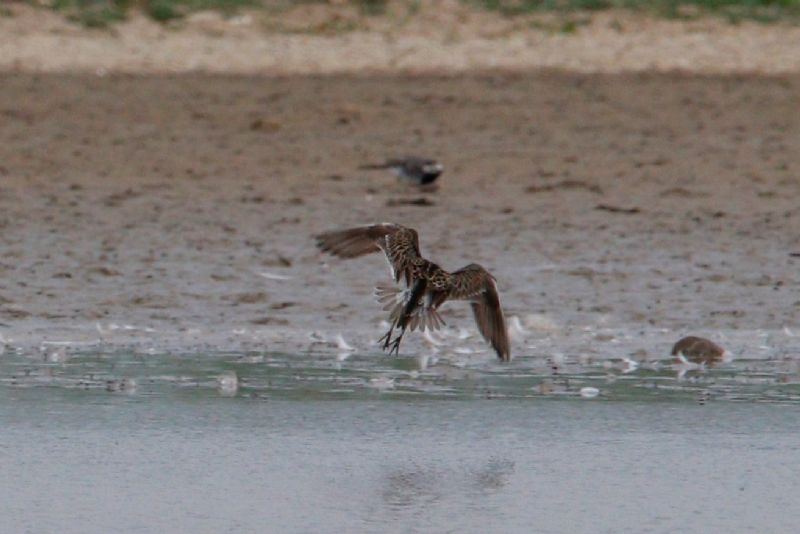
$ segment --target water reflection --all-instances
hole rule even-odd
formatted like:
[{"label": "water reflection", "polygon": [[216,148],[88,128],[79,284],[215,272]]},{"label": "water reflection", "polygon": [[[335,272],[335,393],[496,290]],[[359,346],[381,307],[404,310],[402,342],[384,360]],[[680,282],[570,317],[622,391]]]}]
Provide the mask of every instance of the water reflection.
[{"label": "water reflection", "polygon": [[492,458],[481,468],[477,469],[470,474],[476,488],[484,492],[494,492],[506,486],[514,472],[515,462],[507,459],[497,458]]},{"label": "water reflection", "polygon": [[384,477],[382,496],[385,503],[390,507],[399,509],[418,508],[439,500],[446,491],[443,485],[444,480],[432,467],[418,466],[396,468],[389,471]]},{"label": "water reflection", "polygon": [[384,473],[381,483],[381,495],[384,503],[392,509],[419,511],[438,502],[442,499],[472,501],[474,497],[484,497],[499,491],[508,485],[514,473],[515,462],[504,458],[492,457],[475,465],[463,465],[457,470],[451,466],[447,467],[415,464],[393,468]]}]

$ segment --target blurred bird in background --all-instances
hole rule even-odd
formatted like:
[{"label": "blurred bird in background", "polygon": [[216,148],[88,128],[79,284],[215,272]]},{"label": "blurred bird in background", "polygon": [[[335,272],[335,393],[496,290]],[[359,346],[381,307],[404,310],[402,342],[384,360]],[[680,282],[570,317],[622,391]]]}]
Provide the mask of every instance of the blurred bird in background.
[{"label": "blurred bird in background", "polygon": [[405,157],[407,158],[389,159],[383,163],[362,165],[358,168],[365,170],[388,170],[395,174],[398,178],[407,182],[421,186],[426,186],[431,184],[437,180],[444,170],[444,166],[436,160],[418,157]]}]

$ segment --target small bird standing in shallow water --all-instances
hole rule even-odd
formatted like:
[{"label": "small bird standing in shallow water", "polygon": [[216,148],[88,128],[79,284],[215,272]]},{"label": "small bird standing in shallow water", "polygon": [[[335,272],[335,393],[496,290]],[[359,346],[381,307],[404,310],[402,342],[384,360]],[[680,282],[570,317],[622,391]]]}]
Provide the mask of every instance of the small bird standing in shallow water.
[{"label": "small bird standing in shallow water", "polygon": [[[395,282],[405,284],[405,289],[382,286],[376,288],[379,301],[386,303],[385,310],[390,310],[390,329],[381,339],[384,350],[397,353],[403,336],[407,329],[414,330],[418,327],[422,330],[440,328],[444,323],[437,310],[447,300],[469,300],[480,333],[492,346],[502,361],[509,361],[511,357],[507,329],[499,300],[495,278],[480,265],[472,264],[451,273],[422,257],[419,248],[417,231],[391,222],[323,233],[316,237],[318,247],[324,251],[342,258],[355,258],[369,253],[383,251],[387,257]],[[400,332],[392,339],[396,329]]]},{"label": "small bird standing in shallow water", "polygon": [[687,361],[699,364],[707,364],[712,365],[725,359],[726,355],[726,351],[720,346],[708,339],[694,336],[687,336],[675,343],[671,351],[671,356],[676,356],[676,360],[680,362],[679,357],[683,356]]},{"label": "small bird standing in shallow water", "polygon": [[369,164],[360,166],[359,168],[368,170],[385,169],[389,170],[400,178],[415,184],[423,186],[431,184],[441,175],[444,170],[443,165],[435,160],[417,157],[409,157],[400,159],[390,159],[380,164]]}]

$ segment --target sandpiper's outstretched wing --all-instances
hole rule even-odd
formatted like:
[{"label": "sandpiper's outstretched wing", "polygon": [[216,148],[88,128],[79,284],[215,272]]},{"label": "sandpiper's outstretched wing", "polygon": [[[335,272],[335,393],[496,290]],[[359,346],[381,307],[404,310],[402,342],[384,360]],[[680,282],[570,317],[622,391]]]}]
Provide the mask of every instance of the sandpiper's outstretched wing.
[{"label": "sandpiper's outstretched wing", "polygon": [[322,233],[316,236],[317,244],[321,250],[343,258],[355,258],[366,254],[383,250],[389,262],[394,279],[398,282],[402,275],[410,287],[412,282],[411,263],[420,256],[417,232],[413,229],[391,223],[380,224]]},{"label": "sandpiper's outstretched wing", "polygon": [[453,287],[448,297],[452,299],[469,300],[480,333],[493,347],[502,361],[510,361],[510,348],[507,330],[502,309],[500,305],[496,284],[494,277],[480,265],[472,264],[452,273]]}]

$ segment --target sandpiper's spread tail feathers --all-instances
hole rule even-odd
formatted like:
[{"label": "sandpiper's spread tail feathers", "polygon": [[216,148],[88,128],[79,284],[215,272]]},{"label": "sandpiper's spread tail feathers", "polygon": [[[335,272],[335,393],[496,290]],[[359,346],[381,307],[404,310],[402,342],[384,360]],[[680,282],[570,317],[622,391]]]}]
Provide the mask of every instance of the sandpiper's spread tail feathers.
[{"label": "sandpiper's spread tail feathers", "polygon": [[[437,329],[445,324],[437,310],[446,300],[466,300],[470,302],[479,331],[492,346],[501,360],[510,361],[510,351],[508,335],[494,277],[480,265],[471,264],[451,274],[421,256],[418,243],[418,235],[415,230],[391,223],[373,225],[323,233],[317,236],[317,244],[322,250],[343,258],[352,258],[373,252],[383,251],[387,257],[395,282],[404,281],[405,289],[390,288],[383,286],[376,287],[376,294],[385,311],[389,311],[390,329],[382,338],[383,348],[396,353],[406,329]],[[392,336],[396,329],[400,332],[393,340]]]},{"label": "sandpiper's spread tail feathers", "polygon": [[[393,323],[399,320],[410,293],[409,290],[383,284],[379,284],[375,289],[375,294],[378,302],[382,304],[384,311],[389,311],[389,321]],[[410,330],[413,331],[418,328],[422,331],[428,330],[437,330],[447,325],[436,309],[426,306],[419,306],[414,311],[410,321]]]},{"label": "sandpiper's spread tail feathers", "polygon": [[382,163],[362,165],[358,168],[367,170],[386,169],[391,171],[400,178],[419,185],[427,185],[432,183],[441,175],[444,170],[443,165],[439,162],[432,159],[416,157],[408,157],[399,159],[389,159]]}]

